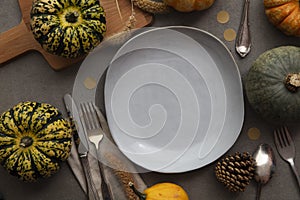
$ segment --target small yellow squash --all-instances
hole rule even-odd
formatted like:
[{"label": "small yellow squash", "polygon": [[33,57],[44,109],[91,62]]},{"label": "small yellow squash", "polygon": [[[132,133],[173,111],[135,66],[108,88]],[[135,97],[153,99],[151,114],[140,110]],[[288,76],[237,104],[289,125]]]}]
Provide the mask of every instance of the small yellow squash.
[{"label": "small yellow squash", "polygon": [[142,193],[138,191],[137,190],[134,186],[133,183],[130,182],[129,184],[130,186],[137,195],[139,196],[140,200],[189,200],[189,198],[187,194],[184,189],[180,186],[176,184],[172,183],[167,183],[169,182],[163,183],[159,183],[152,186],[144,190],[144,192]]}]

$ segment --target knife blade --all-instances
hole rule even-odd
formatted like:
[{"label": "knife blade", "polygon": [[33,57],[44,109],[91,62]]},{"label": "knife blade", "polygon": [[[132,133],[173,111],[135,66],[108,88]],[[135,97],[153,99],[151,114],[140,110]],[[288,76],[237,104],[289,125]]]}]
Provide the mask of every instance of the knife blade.
[{"label": "knife blade", "polygon": [[79,113],[76,105],[75,102],[70,94],[66,94],[65,96],[64,94],[64,101],[66,109],[68,114],[73,120],[77,132],[80,137],[80,142],[77,148],[80,155],[83,156],[87,154],[89,149],[88,148],[88,143],[85,132],[84,131],[83,126],[81,122]]},{"label": "knife blade", "polygon": [[99,198],[96,187],[92,179],[91,172],[91,170],[88,159],[88,152],[89,152],[86,135],[84,131],[84,129],[80,119],[80,116],[75,102],[70,94],[65,94],[64,97],[64,102],[66,109],[67,112],[69,116],[73,121],[77,132],[80,137],[80,142],[77,148],[77,149],[79,156],[85,175],[87,187],[87,194],[89,199],[92,200],[98,200]]}]

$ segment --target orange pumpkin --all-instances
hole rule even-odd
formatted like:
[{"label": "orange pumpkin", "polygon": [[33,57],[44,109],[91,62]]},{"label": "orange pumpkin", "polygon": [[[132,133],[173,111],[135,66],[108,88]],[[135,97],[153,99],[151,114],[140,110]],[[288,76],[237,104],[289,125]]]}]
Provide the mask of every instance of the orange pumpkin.
[{"label": "orange pumpkin", "polygon": [[300,15],[299,0],[264,0],[265,11],[266,15],[271,23],[273,24],[284,33],[287,35],[295,36],[299,37],[300,35]]},{"label": "orange pumpkin", "polygon": [[187,12],[203,10],[207,9],[210,7],[211,7],[215,0],[164,0],[164,1],[167,5],[172,7],[176,10],[182,12]]}]

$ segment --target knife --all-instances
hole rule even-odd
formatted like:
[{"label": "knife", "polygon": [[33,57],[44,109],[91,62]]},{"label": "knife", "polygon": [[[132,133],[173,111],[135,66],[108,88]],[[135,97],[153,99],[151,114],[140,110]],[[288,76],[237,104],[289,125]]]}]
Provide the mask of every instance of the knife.
[{"label": "knife", "polygon": [[[98,200],[99,198],[96,188],[91,176],[91,170],[88,159],[88,151],[89,153],[87,138],[85,137],[81,137],[79,145],[77,147],[78,154],[81,161],[82,166],[84,170],[87,186],[87,195],[89,199],[90,200]],[[79,113],[75,102],[70,94],[65,94],[64,97],[64,102],[68,116],[71,118],[75,125],[76,130],[78,134],[78,135],[82,136],[86,136],[81,122]]]},{"label": "knife", "polygon": [[[79,136],[85,136],[84,130],[82,125],[81,122],[79,113],[77,108],[75,102],[70,94],[66,94],[65,96],[64,94],[64,101],[68,116],[71,118],[75,125],[76,130]],[[87,155],[88,151],[87,145],[83,145],[86,144],[87,144],[87,138],[81,137],[80,139],[81,141],[77,147],[79,155],[82,156]]]}]

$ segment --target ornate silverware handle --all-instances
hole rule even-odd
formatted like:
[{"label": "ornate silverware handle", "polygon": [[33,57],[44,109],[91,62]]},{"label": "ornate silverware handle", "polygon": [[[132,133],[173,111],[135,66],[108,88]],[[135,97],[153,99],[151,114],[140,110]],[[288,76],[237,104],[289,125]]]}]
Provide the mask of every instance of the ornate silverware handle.
[{"label": "ornate silverware handle", "polygon": [[100,200],[100,199],[98,195],[96,187],[92,179],[91,169],[89,163],[87,155],[83,155],[81,156],[80,157],[81,161],[83,165],[84,172],[86,177],[87,187],[87,196],[89,200]]},{"label": "ornate silverware handle", "polygon": [[242,17],[239,29],[235,47],[237,52],[241,57],[245,57],[250,51],[251,47],[251,40],[249,26],[249,8],[250,0],[245,0],[244,5]]}]

